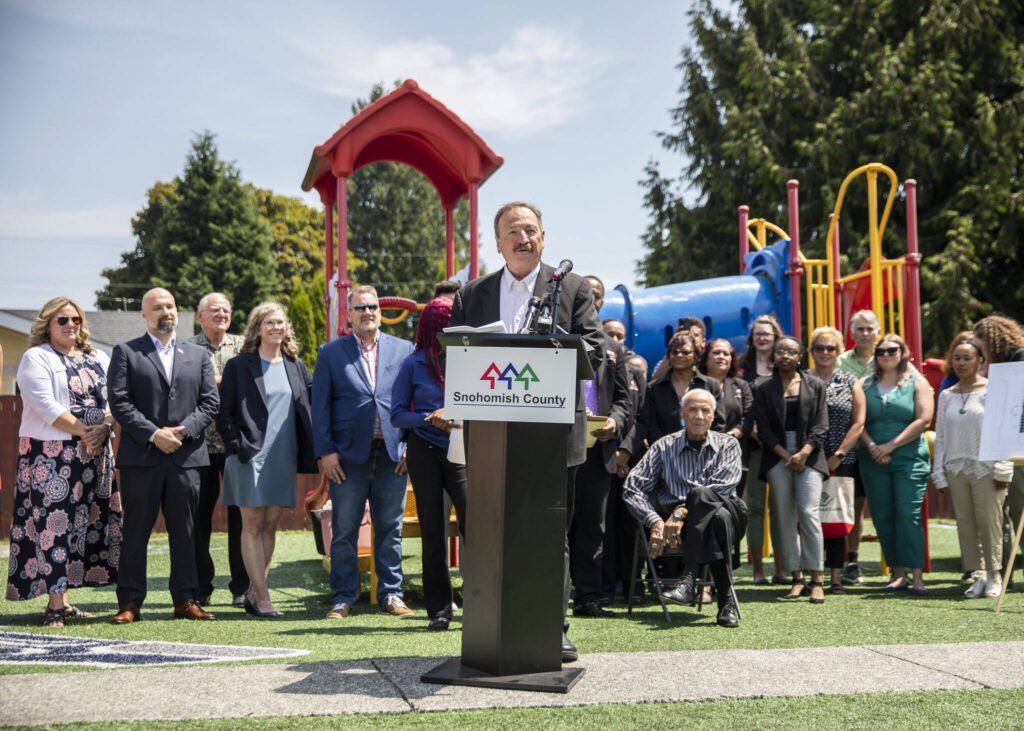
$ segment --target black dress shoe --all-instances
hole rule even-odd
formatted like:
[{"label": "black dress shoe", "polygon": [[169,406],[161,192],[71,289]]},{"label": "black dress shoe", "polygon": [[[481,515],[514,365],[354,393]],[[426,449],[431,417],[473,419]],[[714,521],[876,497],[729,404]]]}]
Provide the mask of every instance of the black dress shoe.
[{"label": "black dress shoe", "polygon": [[247,596],[244,601],[244,608],[246,612],[256,617],[263,618],[268,618],[275,619],[284,616],[283,612],[272,610],[265,612],[260,611]]},{"label": "black dress shoe", "polygon": [[561,650],[563,663],[573,662],[578,660],[578,651],[574,644],[570,641],[565,632],[563,632]]},{"label": "black dress shoe", "polygon": [[717,624],[722,627],[730,628],[734,628],[738,627],[738,618],[735,605],[730,599],[720,608],[717,617]]},{"label": "black dress shoe", "polygon": [[684,582],[673,589],[662,593],[662,597],[667,601],[676,604],[686,606],[693,606],[695,602],[694,586]]},{"label": "black dress shoe", "polygon": [[429,620],[428,629],[434,631],[444,631],[449,629],[450,623],[450,618],[446,616],[440,615]]},{"label": "black dress shoe", "polygon": [[615,613],[609,610],[603,608],[595,601],[590,601],[574,607],[573,611],[573,615],[577,617],[608,618],[614,617]]}]

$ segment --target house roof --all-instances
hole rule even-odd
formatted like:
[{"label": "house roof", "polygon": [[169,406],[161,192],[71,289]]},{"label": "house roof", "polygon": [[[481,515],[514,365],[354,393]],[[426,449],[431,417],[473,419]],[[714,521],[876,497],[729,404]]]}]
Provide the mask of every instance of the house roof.
[{"label": "house roof", "polygon": [[[86,311],[85,315],[89,326],[92,344],[109,354],[115,345],[137,337],[145,331],[138,311]],[[28,335],[38,313],[38,310],[0,309],[0,327]],[[194,332],[194,313],[190,311],[178,311],[178,331],[182,337],[191,337]]]}]

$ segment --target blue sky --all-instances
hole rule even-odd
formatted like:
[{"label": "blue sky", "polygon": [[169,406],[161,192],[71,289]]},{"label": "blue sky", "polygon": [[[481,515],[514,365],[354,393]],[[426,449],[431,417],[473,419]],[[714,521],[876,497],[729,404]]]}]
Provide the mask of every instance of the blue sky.
[{"label": "blue sky", "polygon": [[577,272],[598,274],[607,284],[632,283],[646,219],[638,183],[648,159],[660,160],[668,171],[679,171],[681,160],[662,151],[655,132],[670,129],[670,109],[678,100],[679,73],[675,68],[688,35],[685,1],[606,2],[420,3],[178,1],[174,3],[49,0],[0,0],[0,308],[35,308],[54,295],[69,294],[91,309],[102,268],[118,264],[120,253],[134,246],[129,220],[144,205],[147,188],[180,173],[194,134],[207,128],[216,134],[222,156],[235,162],[248,182],[317,203],[299,187],[312,151],[349,118],[352,100],[366,96],[374,82],[413,78],[472,126],[506,162],[480,190],[481,258],[492,270],[500,265],[488,222],[504,201],[524,197],[544,210],[548,261],[573,258]]}]

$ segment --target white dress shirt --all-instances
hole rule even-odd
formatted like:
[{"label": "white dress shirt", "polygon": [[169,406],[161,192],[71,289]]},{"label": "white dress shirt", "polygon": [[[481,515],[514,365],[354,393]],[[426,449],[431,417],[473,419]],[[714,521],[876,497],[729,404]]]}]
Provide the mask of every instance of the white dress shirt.
[{"label": "white dress shirt", "polygon": [[521,280],[517,280],[511,273],[507,266],[503,269],[500,287],[500,316],[508,333],[519,333],[525,322],[529,299],[533,296],[534,289],[540,266],[539,261],[537,266]]},{"label": "white dress shirt", "polygon": [[172,336],[166,347],[165,345],[151,333],[147,332],[153,343],[164,370],[167,382],[170,383],[172,379],[173,366],[176,340],[176,336]]}]

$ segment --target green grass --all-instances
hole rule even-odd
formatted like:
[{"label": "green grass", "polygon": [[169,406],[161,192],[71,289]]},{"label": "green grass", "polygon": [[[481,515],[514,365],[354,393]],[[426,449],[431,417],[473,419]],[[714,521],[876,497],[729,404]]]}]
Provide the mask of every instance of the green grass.
[{"label": "green grass", "polygon": [[[1024,593],[1011,589],[998,616],[993,611],[994,600],[963,599],[956,533],[951,527],[931,526],[933,572],[925,578],[931,592],[927,598],[882,594],[884,578],[878,575],[878,548],[876,543],[863,544],[860,558],[868,578],[846,596],[829,597],[823,606],[777,600],[787,587],[753,587],[746,565],[737,573],[738,593],[743,615],[739,628],[728,632],[714,627],[714,611],[709,606],[701,615],[690,609],[671,607],[672,624],[667,626],[656,603],[650,601],[627,618],[624,607],[612,607],[620,615],[610,620],[573,620],[572,637],[583,653],[695,649],[753,649],[880,644],[933,643],[1020,639],[1024,634]],[[297,648],[310,650],[309,662],[409,656],[446,656],[460,654],[460,622],[456,619],[448,633],[427,632],[422,600],[418,539],[405,540],[406,599],[416,614],[402,619],[382,615],[362,597],[351,617],[340,622],[321,619],[331,605],[327,579],[309,533],[281,533],[270,579],[275,606],[287,613],[282,621],[257,620],[230,606],[225,578],[219,578],[212,608],[219,617],[213,623],[173,620],[165,581],[169,569],[165,538],[154,539],[150,548],[150,588],[142,623],[119,627],[108,624],[117,604],[113,587],[73,590],[69,596],[74,603],[97,614],[96,620],[74,622],[62,630],[47,630],[39,626],[45,600],[0,603],[0,622],[12,629],[90,637]],[[215,561],[226,569],[225,536],[214,536]],[[0,673],[26,672],[23,666],[0,665]],[[45,672],[61,672],[67,669],[46,667]]]},{"label": "green grass", "polygon": [[[638,729],[690,727],[734,731],[766,729],[873,729],[884,728],[939,729],[959,728],[1002,729],[1021,728],[1024,689],[898,693],[665,704],[655,703],[558,708],[501,709],[477,711],[434,712],[361,716],[245,718],[246,731],[332,727],[351,729],[437,729],[441,723],[445,729],[575,729],[579,728]],[[128,728],[225,730],[239,728],[238,718],[212,721],[82,724],[55,727],[93,731]]]},{"label": "green grass", "polygon": [[[660,650],[793,648],[797,647],[1019,640],[1024,636],[1024,592],[1010,591],[999,616],[993,613],[994,600],[964,600],[955,529],[934,523],[931,528],[933,571],[925,577],[931,593],[925,598],[883,594],[877,543],[863,544],[860,559],[868,578],[846,596],[829,597],[823,606],[778,601],[787,587],[753,587],[747,566],[737,572],[738,592],[744,617],[738,630],[715,628],[713,612],[671,607],[672,625],[665,625],[657,604],[647,603],[628,618],[620,605],[615,619],[573,621],[572,636],[583,653]],[[303,663],[390,657],[459,655],[460,647],[459,620],[448,633],[428,633],[422,603],[418,538],[405,541],[406,598],[416,615],[400,619],[382,615],[362,597],[353,616],[340,622],[321,619],[331,604],[327,578],[309,533],[281,533],[270,579],[275,605],[288,614],[283,621],[257,620],[230,606],[225,577],[220,579],[212,608],[219,616],[215,623],[173,621],[165,582],[169,569],[165,539],[153,539],[150,550],[150,592],[141,623],[119,628],[108,623],[116,604],[113,588],[73,590],[72,602],[97,614],[97,619],[70,624],[63,630],[45,630],[39,624],[45,600],[0,603],[0,621],[7,629],[76,636],[309,649]],[[540,724],[555,728],[608,726],[622,728],[678,723],[680,718],[712,728],[837,727],[899,726],[934,727],[980,721],[987,727],[1019,727],[1024,690],[839,696],[808,699],[771,699],[682,704],[611,705],[585,708],[512,710],[371,716],[344,720],[346,726],[371,727],[383,726],[416,727],[440,723],[456,728],[479,727],[509,728]],[[308,725],[311,719],[247,719],[253,729]],[[0,674],[76,671],[65,667],[0,665]],[[214,537],[215,561],[226,571],[226,544],[223,534]],[[224,728],[238,721],[190,722],[189,727]]]}]

